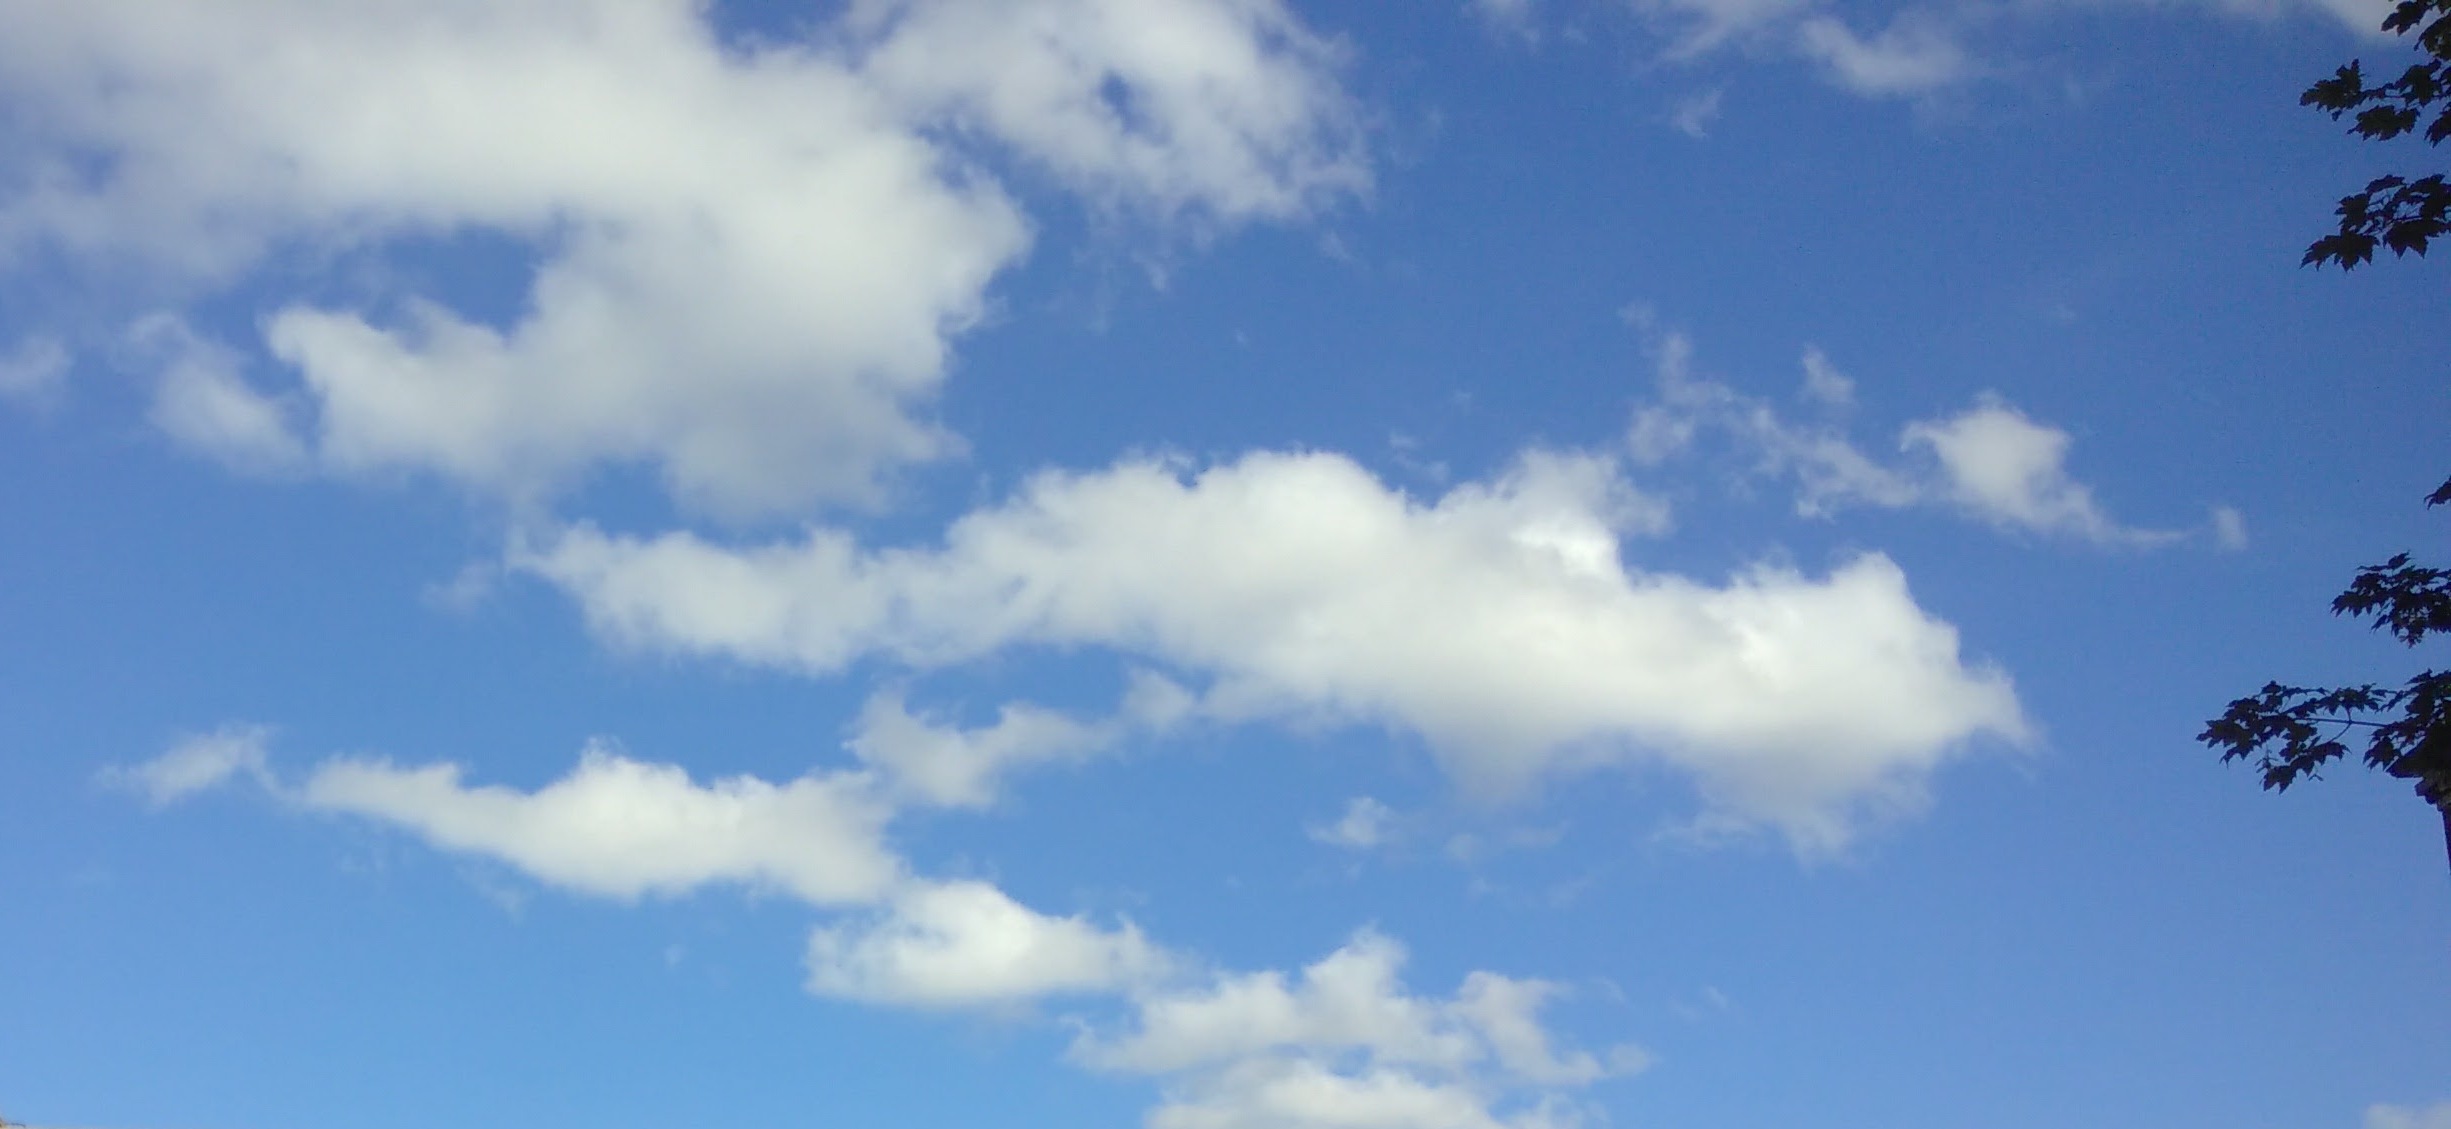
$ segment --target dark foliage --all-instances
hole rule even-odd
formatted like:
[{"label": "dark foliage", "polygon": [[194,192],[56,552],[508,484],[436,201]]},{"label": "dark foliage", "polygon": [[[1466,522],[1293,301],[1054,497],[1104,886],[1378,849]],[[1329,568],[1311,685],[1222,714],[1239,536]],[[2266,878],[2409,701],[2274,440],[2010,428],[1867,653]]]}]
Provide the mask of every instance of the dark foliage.
[{"label": "dark foliage", "polygon": [[[2198,740],[2221,750],[2224,762],[2252,758],[2262,772],[2264,788],[2281,792],[2300,780],[2318,778],[2321,767],[2350,753],[2353,740],[2361,744],[2365,764],[2411,782],[2419,795],[2442,812],[2451,850],[2451,673],[2426,670],[2399,686],[2299,687],[2270,682],[2255,695],[2234,700],[2223,715],[2208,722]],[[2417,566],[2405,552],[2380,565],[2365,566],[2331,606],[2335,614],[2359,618],[2413,647],[2432,634],[2451,632],[2451,570]],[[2451,479],[2426,499],[2429,507],[2451,502]]]},{"label": "dark foliage", "polygon": [[[2451,135],[2451,0],[2401,0],[2381,28],[2396,34],[2416,33],[2416,47],[2429,58],[2406,68],[2394,79],[2371,86],[2358,60],[2341,67],[2333,77],[2315,83],[2302,95],[2301,104],[2319,108],[2337,120],[2349,116],[2353,135],[2385,141],[2421,130],[2428,144],[2438,144]],[[2451,230],[2451,187],[2441,173],[2412,180],[2393,174],[2372,180],[2361,193],[2342,198],[2338,206],[2339,230],[2312,243],[2302,264],[2335,263],[2346,269],[2371,260],[2378,247],[2389,248],[2396,256],[2414,252],[2423,256],[2431,240]]]}]

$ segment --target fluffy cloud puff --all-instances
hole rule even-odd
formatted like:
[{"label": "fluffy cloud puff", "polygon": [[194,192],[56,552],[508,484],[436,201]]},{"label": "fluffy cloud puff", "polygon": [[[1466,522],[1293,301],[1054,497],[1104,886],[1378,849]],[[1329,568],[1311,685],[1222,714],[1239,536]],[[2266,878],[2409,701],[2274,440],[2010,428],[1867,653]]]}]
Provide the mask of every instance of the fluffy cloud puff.
[{"label": "fluffy cloud puff", "polygon": [[[1573,1118],[1557,1101],[1558,1091],[1645,1066],[1648,1057],[1633,1047],[1619,1047],[1605,1061],[1585,1051],[1557,1052],[1536,1014],[1559,990],[1553,985],[1477,971],[1449,999],[1412,994],[1400,982],[1403,946],[1366,930],[1343,947],[1291,977],[1277,971],[1218,975],[1210,983],[1145,994],[1135,1002],[1133,1026],[1117,1036],[1087,1035],[1073,1047],[1074,1058],[1100,1068],[1169,1078],[1169,1100],[1150,1117],[1150,1125],[1197,1129],[1284,1126],[1306,1127],[1431,1126],[1483,1129],[1571,1124]],[[1496,1113],[1510,1095],[1531,1097],[1511,1114]]]},{"label": "fluffy cloud puff", "polygon": [[1037,0],[1024,4],[905,0],[863,2],[803,43],[726,44],[689,0],[271,1],[210,8],[99,0],[84,4],[0,6],[0,93],[14,105],[21,161],[0,184],[0,256],[46,247],[83,262],[138,261],[207,284],[237,278],[283,247],[328,253],[476,234],[509,240],[534,268],[517,313],[495,321],[398,284],[361,306],[301,295],[277,300],[260,342],[301,381],[304,438],[233,383],[172,374],[158,412],[166,431],[217,456],[297,449],[337,472],[429,471],[521,501],[541,500],[605,461],[651,464],[681,499],[721,512],[753,512],[870,496],[885,469],[957,446],[919,413],[942,379],[950,338],[978,319],[989,281],[1026,250],[1030,227],[1012,199],[953,139],[984,138],[1112,204],[1221,223],[1294,214],[1367,184],[1351,112],[1331,73],[1335,55],[1273,0]]},{"label": "fluffy cloud puff", "polygon": [[1507,475],[1419,504],[1333,454],[1257,454],[1186,477],[1174,466],[1134,460],[1095,474],[1040,476],[1012,500],[956,521],[939,548],[869,550],[822,528],[800,542],[734,549],[685,532],[634,540],[578,526],[513,562],[567,589],[602,637],[624,646],[737,659],[827,675],[870,653],[922,667],[955,664],[1021,645],[1105,647],[1208,676],[1202,709],[1212,717],[1372,721],[1421,734],[1453,772],[1486,787],[1522,786],[1548,770],[1641,757],[1692,771],[1719,817],[1774,824],[1808,848],[1842,844],[1852,804],[1910,792],[1921,774],[1978,734],[2018,740],[2026,728],[2004,675],[1961,659],[1955,630],[1916,606],[1896,565],[1876,554],[1850,559],[1822,577],[1763,566],[1715,586],[1627,569],[1618,557],[1620,534],[1658,528],[1665,516],[1600,459],[1534,454]]},{"label": "fluffy cloud puff", "polygon": [[995,1006],[1057,995],[1112,994],[1154,981],[1165,974],[1176,959],[1149,942],[1129,922],[1111,930],[1079,917],[1053,917],[1024,907],[993,886],[976,880],[913,884],[898,893],[885,913],[859,922],[817,929],[809,943],[809,989],[817,994],[881,1003],[934,1008]]},{"label": "fluffy cloud puff", "polygon": [[1369,185],[1353,108],[1333,77],[1340,52],[1273,0],[856,0],[845,22],[873,46],[861,62],[862,75],[899,104],[982,129],[1096,201],[1171,218],[1192,214],[1219,221],[1295,216]]},{"label": "fluffy cloud puff", "polygon": [[2177,539],[2176,532],[2128,528],[2112,520],[2094,500],[2091,490],[2071,477],[2064,466],[2072,439],[2065,431],[2037,423],[2006,404],[1988,400],[1956,416],[1908,425],[1902,436],[1901,447],[1929,449],[1942,468],[1947,496],[1956,504],[1994,524],[2041,533],[2067,535],[2098,543],[2157,544]]},{"label": "fluffy cloud puff", "polygon": [[818,905],[864,904],[881,897],[903,879],[903,864],[883,846],[881,834],[892,810],[872,797],[864,778],[854,774],[814,775],[780,785],[742,775],[699,786],[680,767],[634,761],[602,745],[590,745],[573,772],[533,792],[465,784],[457,764],[402,767],[380,760],[346,758],[323,762],[293,797],[306,808],[376,819],[401,827],[443,849],[492,857],[548,883],[602,896],[632,899],[648,894],[676,895],[722,881],[778,890]]}]

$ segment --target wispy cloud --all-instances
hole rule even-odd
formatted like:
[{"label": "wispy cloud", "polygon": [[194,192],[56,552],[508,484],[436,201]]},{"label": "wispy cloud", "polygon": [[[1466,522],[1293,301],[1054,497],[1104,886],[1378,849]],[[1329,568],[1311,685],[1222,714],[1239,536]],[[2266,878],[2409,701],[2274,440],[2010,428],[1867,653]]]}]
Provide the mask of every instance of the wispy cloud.
[{"label": "wispy cloud", "polygon": [[1895,96],[1916,94],[1966,80],[1975,70],[1966,50],[1949,33],[1930,21],[1901,16],[1870,39],[1860,36],[1838,18],[1824,16],[1807,19],[1797,26],[1797,41],[1803,54],[1824,64],[1835,81],[1847,89],[1867,96]]},{"label": "wispy cloud", "polygon": [[1466,9],[1492,32],[1504,37],[1528,42],[1537,40],[1540,36],[1538,20],[1540,0],[1466,0]]},{"label": "wispy cloud", "polygon": [[161,755],[133,766],[112,766],[100,775],[104,784],[138,793],[150,805],[159,809],[242,778],[265,784],[271,780],[266,765],[266,747],[272,732],[267,726],[233,724],[222,727],[209,734],[180,739]]},{"label": "wispy cloud", "polygon": [[1672,108],[1669,117],[1670,126],[1680,132],[1696,139],[1705,138],[1721,114],[1724,90],[1715,88],[1679,99]]},{"label": "wispy cloud", "polygon": [[64,390],[71,359],[64,345],[55,336],[35,335],[19,341],[14,348],[0,354],[0,399],[35,408],[45,407],[55,402]]},{"label": "wispy cloud", "polygon": [[1311,826],[1307,832],[1313,840],[1327,845],[1354,850],[1370,850],[1389,843],[1394,830],[1395,812],[1380,800],[1367,796],[1356,796],[1349,801],[1342,815],[1336,820]]},{"label": "wispy cloud", "polygon": [[[1850,435],[1845,415],[1854,407],[1855,386],[1820,349],[1808,347],[1802,355],[1803,382],[1799,394],[1809,412],[1801,418],[1782,412],[1776,404],[1695,373],[1691,341],[1670,332],[1659,339],[1658,398],[1637,407],[1627,434],[1628,451],[1639,463],[1656,466],[1688,454],[1705,435],[1727,439],[1745,462],[1746,478],[1790,478],[1796,486],[1795,510],[1805,517],[1828,517],[1849,507],[1897,508],[1935,504],[1948,506],[2002,530],[2109,546],[2156,547],[2191,537],[2187,530],[2140,527],[2117,522],[2067,465],[2074,438],[2065,430],[2038,421],[1993,395],[1960,412],[1911,422],[1901,429],[1895,448],[1921,460],[1885,461],[1867,452]],[[2227,507],[2215,507],[2206,533],[2226,549],[2243,544],[2243,518]]]},{"label": "wispy cloud", "polygon": [[872,696],[865,705],[846,744],[856,756],[883,772],[898,793],[914,801],[950,807],[985,807],[993,802],[1002,777],[1023,767],[1083,760],[1110,750],[1135,736],[1159,736],[1191,718],[1199,705],[1192,694],[1165,678],[1137,671],[1116,717],[1088,722],[1026,703],[1007,703],[993,724],[966,729],[911,712],[901,694],[889,692]]},{"label": "wispy cloud", "polygon": [[2451,1129],[2451,1100],[2426,1107],[2412,1107],[2378,1103],[2369,1107],[2364,1114],[2364,1129]]},{"label": "wispy cloud", "polygon": [[130,335],[140,354],[155,358],[159,371],[148,420],[173,441],[232,470],[249,474],[286,474],[308,466],[309,451],[296,434],[288,403],[251,385],[241,374],[243,360],[237,352],[200,338],[177,316],[157,314],[138,322]]}]

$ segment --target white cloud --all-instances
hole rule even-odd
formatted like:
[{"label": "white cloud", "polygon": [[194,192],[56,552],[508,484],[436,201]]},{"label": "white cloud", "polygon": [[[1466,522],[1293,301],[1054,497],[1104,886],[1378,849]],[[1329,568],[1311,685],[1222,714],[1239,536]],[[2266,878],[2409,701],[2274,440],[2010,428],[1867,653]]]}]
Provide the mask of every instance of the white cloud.
[{"label": "white cloud", "polygon": [[1693,58],[1735,39],[1778,26],[1813,7],[1813,0],[1631,0],[1629,6],[1662,24],[1673,37],[1668,53],[1675,58]]},{"label": "white cloud", "polygon": [[161,359],[149,419],[175,442],[241,473],[274,474],[295,470],[305,464],[308,452],[292,431],[285,406],[277,399],[249,385],[238,372],[242,361],[234,352],[196,337],[184,324],[165,315],[141,321],[131,335],[141,352]]},{"label": "white cloud", "polygon": [[[727,513],[874,497],[881,473],[958,447],[924,417],[953,337],[981,318],[987,284],[1027,248],[1028,222],[986,171],[949,146],[984,132],[1113,204],[1222,223],[1295,215],[1367,184],[1357,130],[1332,70],[1335,53],[1271,0],[865,1],[810,45],[724,46],[689,0],[520,3],[270,0],[230,10],[95,0],[86,4],[0,6],[0,94],[22,109],[37,174],[0,201],[0,259],[48,246],[81,261],[139,260],[210,286],[243,275],[276,248],[311,244],[327,255],[473,231],[505,237],[536,260],[521,312],[501,326],[411,291],[356,309],[291,297],[266,319],[263,344],[300,378],[302,424],[320,464],[339,473],[424,470],[523,501],[543,498],[607,461],[650,464],[682,500]],[[273,451],[272,404],[234,381],[184,377],[167,387],[163,423],[219,450]]]},{"label": "white cloud", "polygon": [[1562,995],[1559,986],[1544,981],[1516,979],[1483,971],[1469,973],[1452,1006],[1456,1014],[1479,1034],[1496,1062],[1508,1075],[1542,1085],[1581,1085],[1618,1071],[1642,1069],[1649,1059],[1630,1048],[1620,1048],[1607,1065],[1588,1052],[1559,1053],[1535,1016],[1546,1004]]},{"label": "white cloud", "polygon": [[781,786],[742,775],[699,786],[679,767],[634,761],[601,744],[590,744],[573,772],[533,792],[462,783],[460,766],[445,763],[406,769],[378,759],[346,758],[323,762],[294,795],[307,808],[375,819],[399,826],[441,849],[499,859],[547,883],[601,896],[630,899],[649,894],[679,895],[716,882],[779,890],[818,905],[862,904],[881,896],[902,878],[902,865],[883,845],[880,832],[890,813],[859,775],[808,776]]},{"label": "white cloud", "polygon": [[[1812,0],[1620,0],[1618,5],[1644,19],[1665,39],[1664,61],[1692,64],[1706,60],[1725,66],[1730,60],[1713,55],[1739,52],[1752,57],[1799,58],[1821,69],[1835,87],[1865,98],[1909,97],[2021,68],[1988,66],[1969,43],[1973,33],[1998,27],[2004,17],[2048,34],[2048,22],[2094,6],[2048,3],[2002,7],[1960,2],[1922,5],[1896,12],[1878,31],[1864,31],[1834,12],[1839,6]],[[2312,13],[2327,16],[2374,42],[2384,39],[2376,30],[2393,5],[2391,0],[2196,0],[2175,5],[2151,0],[2131,0],[2128,6],[2185,7],[2203,15],[2269,21]],[[1472,6],[1493,26],[1506,26],[1498,15],[1519,6],[1517,0],[1472,0]],[[1670,123],[1699,137],[1678,111]]]},{"label": "white cloud", "polygon": [[134,767],[115,766],[104,771],[101,778],[108,785],[139,792],[152,807],[160,808],[224,784],[239,776],[268,784],[265,747],[271,733],[267,727],[250,725],[227,725],[210,734],[182,739],[161,755]]},{"label": "white cloud", "polygon": [[1837,369],[1819,347],[1808,346],[1803,354],[1801,363],[1805,373],[1803,392],[1807,399],[1833,407],[1843,408],[1852,406],[1854,399],[1854,382]]},{"label": "white cloud", "polygon": [[1161,734],[1189,716],[1196,705],[1188,691],[1154,674],[1135,672],[1119,717],[1100,722],[1085,722],[1026,703],[1006,704],[992,725],[966,730],[911,713],[899,693],[873,695],[864,707],[847,745],[856,756],[883,771],[902,797],[941,806],[982,808],[993,802],[1001,775],[1015,768],[1044,763],[1074,762],[1102,753],[1138,733]]},{"label": "white cloud", "polygon": [[[1098,1068],[1169,1078],[1168,1101],[1149,1118],[1152,1126],[1208,1127],[1521,1126],[1559,1124],[1554,1091],[1641,1067],[1641,1052],[1622,1047],[1605,1062],[1585,1051],[1558,1053],[1535,1013],[1559,991],[1552,985],[1475,971],[1451,999],[1408,993],[1398,980],[1405,950],[1390,938],[1367,931],[1292,978],[1275,971],[1219,975],[1210,984],[1148,993],[1136,1000],[1134,1027],[1119,1036],[1086,1035],[1073,1047],[1074,1058]],[[1509,1116],[1493,1110],[1512,1095],[1523,1108]]]},{"label": "white cloud", "polygon": [[[2125,526],[2113,520],[2094,499],[2091,489],[2071,477],[2065,465],[2072,438],[2065,431],[2035,421],[1992,396],[1956,415],[1913,422],[1901,430],[1899,450],[1929,452],[1929,467],[1890,466],[1871,458],[1849,438],[1839,419],[1854,403],[1854,384],[1816,347],[1804,351],[1802,397],[1822,411],[1818,422],[1788,420],[1770,403],[1694,373],[1691,342],[1672,332],[1659,343],[1658,399],[1637,409],[1626,436],[1627,451],[1639,462],[1655,466],[1689,453],[1706,433],[1725,434],[1751,462],[1750,477],[1793,477],[1797,487],[1795,510],[1804,517],[1826,517],[1852,504],[1896,508],[1942,501],[2001,529],[2080,539],[2104,545],[2159,546],[2181,539],[2179,532]],[[2230,532],[2244,533],[2218,506],[2213,516],[2215,538],[2227,547]]]},{"label": "white cloud", "polygon": [[[2311,0],[2312,6],[2332,15],[2352,30],[2376,38],[2381,38],[2380,26],[2396,5],[2393,0]],[[2246,3],[2247,7],[2260,7],[2260,4]]]},{"label": "white cloud", "polygon": [[1148,208],[1168,218],[1190,210],[1223,220],[1290,217],[1368,187],[1355,110],[1336,82],[1337,47],[1306,29],[1278,0],[859,0],[847,21],[875,44],[861,62],[862,74],[900,105],[978,126],[1101,202]]},{"label": "white cloud", "polygon": [[1901,435],[1901,449],[1926,448],[1938,459],[1947,496],[1960,507],[1998,526],[2045,534],[2066,535],[2103,544],[2159,544],[2175,540],[2177,533],[2124,527],[2111,519],[2095,501],[2089,488],[2071,478],[2064,465],[2071,438],[2065,431],[2036,422],[2004,403],[1988,400],[1956,416],[1910,424]]},{"label": "white cloud", "polygon": [[1824,516],[1844,505],[1855,504],[1894,507],[1910,504],[1921,496],[1917,484],[1896,469],[1875,462],[1844,437],[1832,432],[1795,432],[1782,430],[1774,418],[1765,415],[1754,429],[1763,443],[1765,469],[1775,472],[1784,468],[1798,479],[1797,511],[1804,516]]},{"label": "white cloud", "polygon": [[2224,550],[2239,551],[2247,547],[2249,539],[2246,523],[2243,514],[2234,507],[2222,505],[2213,507],[2211,511],[2212,528],[2216,543]]},{"label": "white cloud", "polygon": [[1176,959],[1149,942],[1128,922],[1109,930],[1080,917],[1052,917],[1024,907],[993,886],[979,881],[915,882],[897,893],[884,913],[853,923],[815,930],[809,943],[809,989],[818,994],[871,1002],[930,1008],[1010,1005],[1052,995],[1117,993],[1164,976]]},{"label": "white cloud", "polygon": [[1539,38],[1537,0],[1466,0],[1465,9],[1492,31],[1504,36],[1528,42]]},{"label": "white cloud", "polygon": [[1833,847],[1846,838],[1852,804],[1906,786],[1980,734],[2018,740],[2025,726],[2005,676],[1961,659],[1955,630],[1918,608],[1890,560],[1866,554],[1816,578],[1773,566],[1751,569],[1718,586],[1624,568],[1619,535],[1657,527],[1664,518],[1603,459],[1537,454],[1495,481],[1460,485],[1432,504],[1417,503],[1332,454],[1257,454],[1186,478],[1166,464],[1130,461],[1094,475],[1042,475],[1012,500],[956,521],[941,548],[865,551],[841,533],[819,529],[800,542],[736,550],[682,532],[644,541],[575,528],[512,562],[569,590],[601,637],[627,647],[731,658],[827,675],[870,653],[922,667],[958,664],[1021,645],[1105,647],[1208,676],[1204,712],[1219,719],[1345,719],[1419,732],[1451,771],[1485,787],[1521,786],[1549,771],[1627,760],[1663,761],[1694,773],[1712,808],[1737,820],[1775,825],[1804,846]]},{"label": "white cloud", "polygon": [[1715,88],[1679,100],[1672,109],[1669,120],[1671,126],[1687,136],[1699,139],[1707,137],[1710,129],[1721,114],[1724,90]]},{"label": "white cloud", "polygon": [[40,406],[50,403],[59,396],[70,366],[70,356],[57,338],[37,334],[22,340],[12,349],[0,356],[0,400],[15,401],[23,405]]},{"label": "white cloud", "polygon": [[2319,13],[2336,19],[2347,29],[2373,41],[2388,39],[2380,30],[2381,23],[2394,7],[2394,0],[2208,0],[2207,6],[2232,16],[2270,21],[2310,13]]},{"label": "white cloud", "polygon": [[[1706,430],[1723,432],[1734,438],[1753,461],[1752,474],[1768,476],[1792,475],[1798,483],[1797,513],[1819,518],[1847,505],[1904,506],[1918,500],[1923,490],[1903,472],[1878,464],[1854,445],[1833,418],[1799,425],[1782,417],[1769,403],[1694,374],[1690,339],[1672,332],[1660,340],[1658,370],[1659,400],[1638,410],[1627,434],[1628,449],[1639,462],[1656,465],[1685,452]],[[1807,348],[1802,358],[1805,397],[1830,412],[1852,404],[1853,384],[1816,348]]]},{"label": "white cloud", "polygon": [[1146,1122],[1150,1129],[1552,1129],[1573,1123],[1553,1120],[1544,1109],[1503,1120],[1490,1111],[1490,1098],[1466,1083],[1430,1080],[1402,1070],[1376,1069],[1342,1072],[1318,1061],[1257,1058],[1177,1087]]},{"label": "white cloud", "polygon": [[1891,96],[1915,94],[1970,78],[1975,70],[1963,47],[1945,31],[1928,20],[1900,17],[1871,39],[1862,38],[1837,17],[1820,16],[1805,20],[1797,27],[1797,42],[1803,53],[1828,67],[1833,78],[1844,88],[1866,96]]},{"label": "white cloud", "polygon": [[1333,823],[1314,826],[1308,829],[1309,836],[1314,840],[1328,845],[1357,850],[1368,850],[1387,843],[1392,833],[1395,814],[1387,805],[1369,796],[1358,796],[1351,799],[1341,817]]},{"label": "white cloud", "polygon": [[[1070,1058],[1091,1068],[1157,1077],[1166,1090],[1150,1126],[1348,1129],[1415,1129],[1420,1126],[1564,1129],[1580,1121],[1563,1091],[1649,1064],[1640,1048],[1619,1045],[1604,1056],[1560,1047],[1537,1013],[1562,993],[1554,984],[1473,971],[1450,998],[1415,995],[1401,986],[1402,946],[1370,930],[1292,977],[1279,972],[1212,973],[1146,939],[1135,925],[1036,912],[984,881],[916,879],[882,845],[882,825],[892,814],[861,773],[812,776],[781,786],[742,776],[699,786],[678,767],[644,764],[592,745],[572,773],[532,793],[464,785],[454,764],[408,769],[357,757],[325,761],[299,789],[286,789],[263,769],[263,729],[233,727],[108,778],[167,802],[243,773],[299,808],[360,816],[401,826],[445,850],[493,858],[543,881],[584,893],[627,900],[726,882],[779,890],[821,907],[874,906],[813,929],[807,946],[807,990],[823,996],[922,1010],[1008,1010],[1058,996],[1124,1005],[1130,1020],[1109,1031],[1078,1018]],[[517,913],[521,894],[483,886],[481,890]]]},{"label": "white cloud", "polygon": [[1135,1028],[1119,1037],[1085,1039],[1073,1050],[1078,1059],[1102,1068],[1145,1073],[1170,1073],[1282,1050],[1330,1054],[1359,1049],[1390,1063],[1459,1068],[1485,1053],[1470,1031],[1437,1002],[1404,992],[1398,976],[1406,955],[1400,943],[1368,930],[1291,979],[1276,971],[1221,975],[1211,986],[1156,994],[1138,1003]]},{"label": "white cloud", "polygon": [[2364,1114],[2364,1129],[2451,1129],[2451,1100],[2422,1108],[2380,1104],[2371,1105]]}]

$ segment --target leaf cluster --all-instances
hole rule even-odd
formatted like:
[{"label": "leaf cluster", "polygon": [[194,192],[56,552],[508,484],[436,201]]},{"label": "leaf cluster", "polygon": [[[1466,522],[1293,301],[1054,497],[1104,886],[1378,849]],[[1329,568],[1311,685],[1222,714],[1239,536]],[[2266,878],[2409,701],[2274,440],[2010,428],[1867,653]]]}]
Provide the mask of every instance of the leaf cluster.
[{"label": "leaf cluster", "polygon": [[[2419,795],[2451,816],[2451,671],[2426,670],[2400,686],[2298,687],[2269,682],[2257,694],[2232,701],[2223,715],[2209,721],[2197,740],[2220,749],[2223,762],[2252,758],[2262,771],[2264,788],[2282,792],[2301,779],[2319,778],[2322,766],[2349,755],[2351,733],[2363,733],[2363,762],[2395,777],[2413,781]],[[2451,571],[2413,565],[2405,552],[2381,565],[2361,567],[2352,583],[2332,604],[2333,613],[2361,618],[2412,647],[2434,633],[2451,632]],[[2451,501],[2451,479],[2426,499],[2429,507]]]},{"label": "leaf cluster", "polygon": [[[2358,60],[2339,68],[2333,77],[2315,83],[2301,96],[2301,104],[2316,107],[2336,119],[2351,117],[2350,133],[2373,140],[2390,140],[2419,130],[2430,145],[2451,138],[2451,0],[2401,0],[2380,26],[2393,34],[2416,33],[2416,46],[2430,58],[2405,68],[2397,77],[2371,86]],[[2441,174],[2412,179],[2392,175],[2374,179],[2359,193],[2342,198],[2337,208],[2339,230],[2312,243],[2301,264],[2335,263],[2346,269],[2371,260],[2378,247],[2387,247],[2398,257],[2412,252],[2423,255],[2432,239],[2451,232],[2451,186]]]}]

